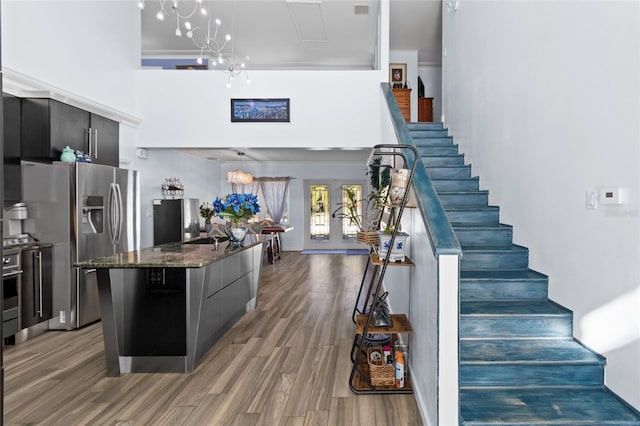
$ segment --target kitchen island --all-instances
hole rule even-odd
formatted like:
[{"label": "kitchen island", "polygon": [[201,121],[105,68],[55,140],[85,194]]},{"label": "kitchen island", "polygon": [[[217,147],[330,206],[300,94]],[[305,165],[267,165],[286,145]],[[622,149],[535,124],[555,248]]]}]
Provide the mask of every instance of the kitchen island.
[{"label": "kitchen island", "polygon": [[247,235],[242,246],[222,242],[219,246],[211,244],[212,240],[206,238],[183,243],[170,243],[140,250],[103,257],[77,263],[77,267],[97,270],[97,275],[107,370],[109,376],[140,372],[192,372],[198,360],[247,312],[255,308],[264,245],[272,237],[263,235]]}]

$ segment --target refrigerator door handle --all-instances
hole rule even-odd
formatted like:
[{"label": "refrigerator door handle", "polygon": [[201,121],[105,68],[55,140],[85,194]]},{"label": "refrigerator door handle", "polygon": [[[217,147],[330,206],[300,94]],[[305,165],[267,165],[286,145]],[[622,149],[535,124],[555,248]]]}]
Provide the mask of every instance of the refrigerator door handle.
[{"label": "refrigerator door handle", "polygon": [[41,252],[37,251],[36,257],[38,266],[38,280],[39,306],[36,312],[41,319],[43,316],[43,286],[42,265],[42,261]]},{"label": "refrigerator door handle", "polygon": [[116,244],[117,240],[117,233],[118,216],[118,211],[116,195],[116,184],[111,182],[109,192],[109,216],[110,236],[112,244]]},{"label": "refrigerator door handle", "polygon": [[123,210],[123,206],[122,195],[120,185],[116,183],[115,185],[115,189],[117,205],[117,226],[116,230],[117,230],[115,242],[118,243],[122,234],[123,222],[124,217]]}]

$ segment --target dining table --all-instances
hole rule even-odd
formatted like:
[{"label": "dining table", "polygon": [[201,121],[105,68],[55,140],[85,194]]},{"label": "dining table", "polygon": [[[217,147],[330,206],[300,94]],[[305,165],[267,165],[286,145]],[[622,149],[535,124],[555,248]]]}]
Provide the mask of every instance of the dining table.
[{"label": "dining table", "polygon": [[269,263],[273,264],[277,260],[281,259],[281,245],[280,234],[283,233],[288,232],[294,229],[293,226],[285,225],[272,225],[268,226],[263,226],[261,232],[263,234],[271,234],[272,238],[268,242],[267,251],[267,255]]}]

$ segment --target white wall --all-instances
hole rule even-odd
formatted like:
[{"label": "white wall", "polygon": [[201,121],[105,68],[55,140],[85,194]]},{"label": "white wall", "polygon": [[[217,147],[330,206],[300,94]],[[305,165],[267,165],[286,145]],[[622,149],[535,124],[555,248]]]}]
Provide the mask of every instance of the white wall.
[{"label": "white wall", "polygon": [[[461,0],[458,10],[443,15],[443,93],[446,124],[480,177],[482,187],[490,190],[490,203],[501,206],[501,222],[513,224],[515,243],[530,247],[530,267],[550,275],[550,298],[574,311],[574,334],[587,345],[607,357],[606,384],[636,407],[640,409],[640,269],[640,221],[638,208],[640,189],[640,3],[631,1],[515,2],[471,1]],[[586,209],[586,190],[608,186],[624,188],[629,196],[623,205]]]},{"label": "white wall", "polygon": [[[222,184],[220,174],[220,165],[216,162],[171,150],[148,150],[146,159],[135,157],[132,162],[125,165],[129,168],[140,171],[140,182],[141,248],[153,246],[153,200],[162,198],[161,184],[169,177],[178,177],[185,188],[184,198],[198,198],[200,202],[211,201],[219,194]],[[204,221],[201,217],[201,226],[204,226]]]},{"label": "white wall", "polygon": [[32,1],[2,0],[2,69],[9,69],[46,83],[51,86],[80,96],[131,115],[134,110],[134,88],[133,71],[139,67],[140,45],[140,12],[134,1],[115,0],[73,1]]}]

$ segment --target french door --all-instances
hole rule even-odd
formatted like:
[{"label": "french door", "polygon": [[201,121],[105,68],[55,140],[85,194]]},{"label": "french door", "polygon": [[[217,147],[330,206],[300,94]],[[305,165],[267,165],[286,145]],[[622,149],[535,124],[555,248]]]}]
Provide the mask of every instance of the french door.
[{"label": "french door", "polygon": [[360,249],[364,247],[356,243],[357,227],[348,220],[340,218],[340,204],[345,202],[343,187],[348,186],[354,190],[359,200],[363,198],[364,181],[318,180],[305,180],[305,212],[304,249]]}]

